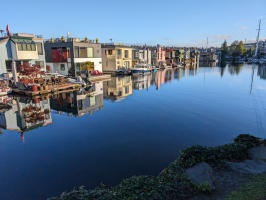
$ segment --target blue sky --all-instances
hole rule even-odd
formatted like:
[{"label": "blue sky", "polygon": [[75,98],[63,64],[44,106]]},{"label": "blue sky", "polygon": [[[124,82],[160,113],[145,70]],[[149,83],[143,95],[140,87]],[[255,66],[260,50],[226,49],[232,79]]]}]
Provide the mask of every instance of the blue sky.
[{"label": "blue sky", "polygon": [[209,41],[209,46],[219,46],[226,38],[229,45],[235,40],[251,41],[256,39],[258,24],[258,19],[262,19],[260,39],[266,39],[266,0],[223,0],[218,1],[210,0],[193,0],[189,1],[169,0],[165,1],[153,0],[79,0],[71,1],[67,0],[63,1],[55,0],[28,0],[24,1],[18,0],[8,0],[1,4],[1,12],[0,29],[5,30],[6,24],[8,24],[11,33],[20,32],[32,33],[36,35],[42,35],[45,39],[67,36],[67,32],[70,32],[70,36],[74,37],[94,39],[98,37],[100,43],[105,43],[110,41],[128,44],[144,44],[153,45],[158,44],[165,45],[206,47],[207,37]]}]

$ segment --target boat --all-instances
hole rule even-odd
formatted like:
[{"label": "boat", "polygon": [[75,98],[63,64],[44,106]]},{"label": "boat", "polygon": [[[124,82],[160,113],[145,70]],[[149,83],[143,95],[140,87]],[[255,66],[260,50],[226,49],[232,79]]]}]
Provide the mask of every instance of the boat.
[{"label": "boat", "polygon": [[151,73],[152,69],[151,65],[143,62],[139,62],[141,63],[138,63],[135,65],[134,66],[131,70],[132,75],[144,74],[148,74]]},{"label": "boat", "polygon": [[116,69],[116,73],[115,71],[116,75],[130,75],[131,74],[130,71],[129,71],[125,69],[118,69],[117,71]]},{"label": "boat", "polygon": [[78,76],[74,78],[68,78],[67,77],[66,82],[81,85],[79,86],[85,87],[91,84],[90,83],[88,80],[87,84],[81,77],[82,76]]}]

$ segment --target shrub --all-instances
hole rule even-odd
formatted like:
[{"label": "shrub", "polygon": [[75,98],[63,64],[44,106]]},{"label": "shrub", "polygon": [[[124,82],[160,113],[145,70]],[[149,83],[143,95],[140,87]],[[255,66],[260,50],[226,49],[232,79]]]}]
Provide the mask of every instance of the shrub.
[{"label": "shrub", "polygon": [[249,148],[256,147],[254,146],[258,146],[262,143],[261,142],[260,138],[253,136],[249,134],[241,134],[237,136],[234,140],[235,143],[239,143],[245,145]]}]

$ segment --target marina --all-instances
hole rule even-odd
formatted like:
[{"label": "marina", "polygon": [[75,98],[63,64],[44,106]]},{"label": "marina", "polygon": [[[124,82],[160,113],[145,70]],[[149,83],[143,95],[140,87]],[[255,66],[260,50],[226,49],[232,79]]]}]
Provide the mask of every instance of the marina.
[{"label": "marina", "polygon": [[[168,69],[136,78],[131,76],[113,77],[106,81],[93,82],[89,92],[80,91],[56,93],[47,95],[38,95],[33,98],[25,96],[2,96],[0,99],[5,106],[1,110],[0,117],[1,121],[0,159],[5,161],[0,163],[0,193],[2,199],[21,197],[19,199],[45,199],[82,185],[89,189],[99,186],[101,182],[108,187],[118,184],[122,179],[137,175],[156,175],[178,156],[178,151],[195,144],[206,146],[214,146],[228,143],[240,133],[248,133],[261,138],[265,138],[266,118],[265,90],[266,86],[266,70],[265,65],[253,65],[246,64],[234,65],[228,64],[224,67],[204,66]],[[31,108],[29,114],[25,115],[25,108]],[[30,179],[31,187],[23,184]],[[40,109],[35,112],[35,105]],[[16,189],[16,193],[11,192]],[[38,188],[47,188],[43,190]]]}]

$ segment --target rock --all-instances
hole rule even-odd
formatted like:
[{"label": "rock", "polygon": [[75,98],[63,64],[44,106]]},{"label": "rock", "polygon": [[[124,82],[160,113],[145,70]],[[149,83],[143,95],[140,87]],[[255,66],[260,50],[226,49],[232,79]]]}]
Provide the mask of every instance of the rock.
[{"label": "rock", "polygon": [[253,159],[258,159],[256,160],[260,159],[258,160],[264,160],[266,163],[266,147],[260,146],[262,147],[255,147],[250,150],[251,155]]},{"label": "rock", "polygon": [[213,184],[212,177],[213,172],[212,168],[208,164],[204,162],[201,162],[194,165],[194,166],[185,170],[186,175],[196,184],[202,184],[208,182],[211,187],[212,188],[213,188]]},{"label": "rock", "polygon": [[233,170],[241,173],[248,174],[260,174],[266,172],[266,162],[265,162],[261,160],[246,160],[243,162],[237,162],[239,163],[231,162],[227,162],[228,167]]}]

